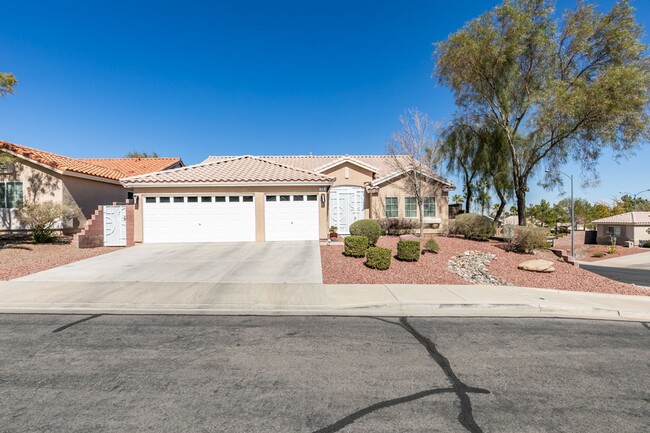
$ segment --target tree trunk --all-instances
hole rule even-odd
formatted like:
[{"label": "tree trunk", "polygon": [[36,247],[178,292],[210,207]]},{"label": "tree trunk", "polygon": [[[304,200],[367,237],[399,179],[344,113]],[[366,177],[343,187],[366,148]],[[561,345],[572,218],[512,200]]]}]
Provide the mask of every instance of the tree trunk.
[{"label": "tree trunk", "polygon": [[494,188],[500,200],[500,204],[497,210],[496,214],[494,218],[494,223],[498,225],[498,221],[503,213],[504,210],[507,203],[505,196],[502,191],[498,188]]},{"label": "tree trunk", "polygon": [[516,194],[517,204],[518,222],[519,226],[527,226],[526,211],[526,186],[525,182],[519,182],[515,192]]},{"label": "tree trunk", "polygon": [[423,206],[423,202],[419,202],[418,205],[419,209],[419,213],[420,233],[420,239],[423,239],[424,233],[424,223]]},{"label": "tree trunk", "polygon": [[473,195],[472,190],[471,184],[467,184],[466,187],[466,198],[465,209],[465,213],[470,213],[470,209]]}]

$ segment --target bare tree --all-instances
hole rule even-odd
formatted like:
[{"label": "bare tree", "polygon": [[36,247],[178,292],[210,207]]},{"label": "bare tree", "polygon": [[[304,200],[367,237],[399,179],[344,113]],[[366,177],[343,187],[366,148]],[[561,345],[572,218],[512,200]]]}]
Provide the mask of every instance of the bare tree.
[{"label": "bare tree", "polygon": [[423,113],[416,109],[410,109],[404,115],[400,116],[401,129],[393,134],[387,145],[387,154],[393,157],[389,159],[396,173],[403,173],[403,182],[396,182],[396,186],[404,191],[407,195],[415,199],[419,215],[420,237],[423,237],[424,229],[424,202],[427,197],[434,197],[441,185],[435,178],[432,168],[437,166],[439,162],[439,143],[436,139],[437,126]]}]

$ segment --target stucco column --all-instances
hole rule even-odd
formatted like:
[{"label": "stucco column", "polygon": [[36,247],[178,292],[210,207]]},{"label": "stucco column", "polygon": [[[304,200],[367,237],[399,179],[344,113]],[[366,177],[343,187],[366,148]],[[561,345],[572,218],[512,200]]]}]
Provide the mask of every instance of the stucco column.
[{"label": "stucco column", "polygon": [[255,192],[255,218],[256,242],[265,242],[265,211],[264,207],[265,203],[265,194],[262,192]]}]

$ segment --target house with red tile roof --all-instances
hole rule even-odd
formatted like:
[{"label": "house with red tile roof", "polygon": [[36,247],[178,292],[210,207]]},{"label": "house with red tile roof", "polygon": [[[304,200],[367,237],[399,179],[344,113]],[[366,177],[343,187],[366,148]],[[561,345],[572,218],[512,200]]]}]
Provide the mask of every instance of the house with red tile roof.
[{"label": "house with red tile roof", "polygon": [[79,207],[82,215],[70,223],[68,229],[78,229],[83,227],[86,221],[99,205],[123,202],[133,193],[121,183],[120,179],[127,177],[177,168],[185,166],[180,158],[110,158],[100,159],[74,158],[0,140],[0,153],[11,156],[11,162],[0,167],[0,231],[22,230],[15,217],[15,210],[19,202],[27,201],[36,203],[50,201],[65,203]]},{"label": "house with red tile roof", "polygon": [[443,232],[448,218],[448,191],[456,188],[451,182],[405,156],[369,155],[299,156],[245,156],[211,156],[200,164],[124,178],[121,183],[133,190],[136,200],[134,233],[136,242],[213,242],[315,240],[327,238],[329,227],[335,226],[339,234],[349,234],[349,227],[354,221],[367,218],[382,220],[397,219],[419,221],[419,210],[416,202],[405,187],[406,176],[415,171],[432,184],[431,195],[425,199],[423,212],[426,232]]}]

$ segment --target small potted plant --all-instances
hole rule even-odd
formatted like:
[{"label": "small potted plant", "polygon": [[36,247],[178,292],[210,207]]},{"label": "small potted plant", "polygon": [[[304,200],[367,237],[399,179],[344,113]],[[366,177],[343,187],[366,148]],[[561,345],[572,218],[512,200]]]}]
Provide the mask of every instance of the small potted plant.
[{"label": "small potted plant", "polygon": [[338,236],[338,232],[337,234],[338,228],[335,226],[331,226],[329,229],[329,238],[332,239],[336,239]]}]

